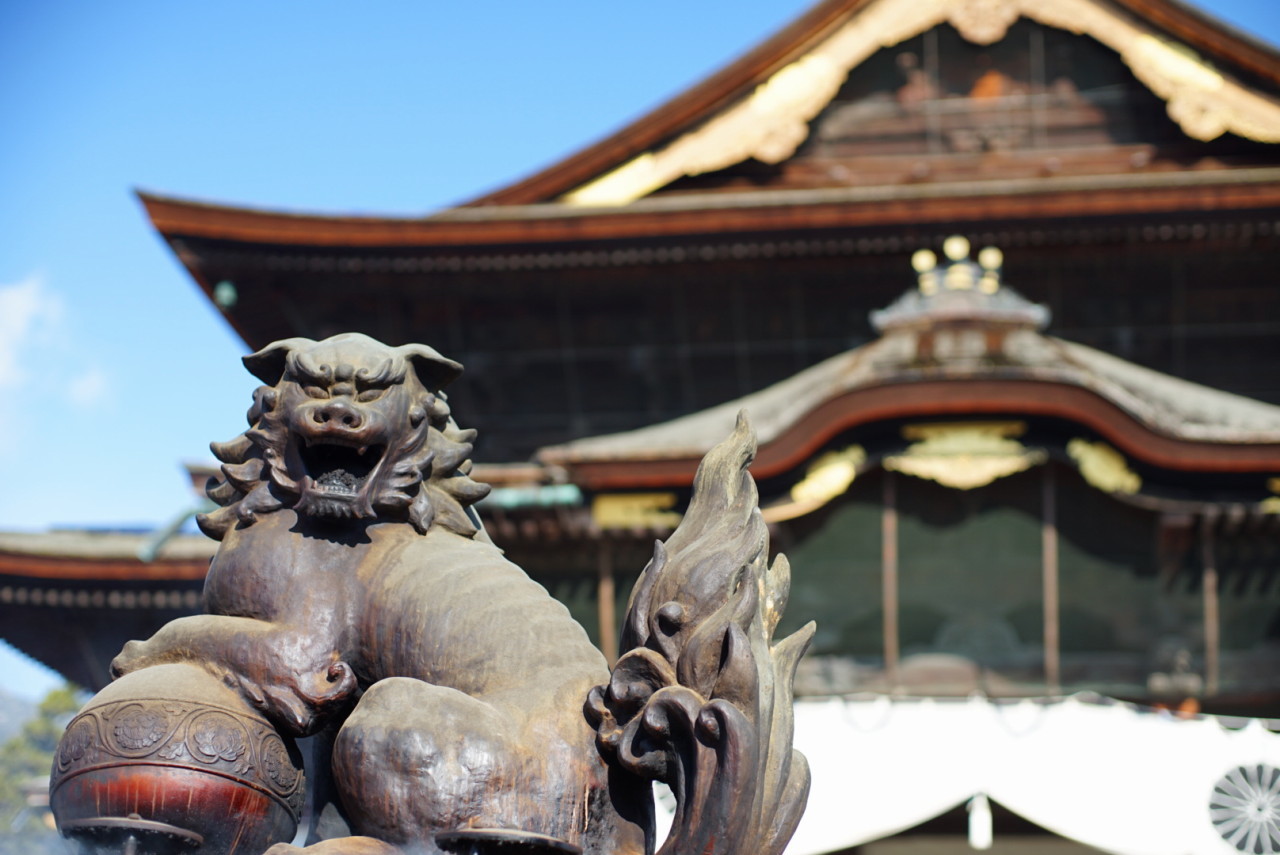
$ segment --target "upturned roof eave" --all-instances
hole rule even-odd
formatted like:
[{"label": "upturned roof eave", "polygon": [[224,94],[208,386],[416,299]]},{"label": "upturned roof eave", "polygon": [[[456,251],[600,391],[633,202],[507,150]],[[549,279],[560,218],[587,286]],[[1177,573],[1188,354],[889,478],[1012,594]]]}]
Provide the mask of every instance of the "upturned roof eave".
[{"label": "upturned roof eave", "polygon": [[306,214],[222,205],[139,191],[138,195],[155,229],[169,241],[194,238],[251,244],[357,248],[490,246],[646,238],[910,223],[990,221],[1007,208],[1009,216],[1020,219],[1176,212],[1277,206],[1280,202],[1280,166],[1237,169],[1073,175],[1030,178],[675,195],[643,199],[620,207],[583,207],[557,203],[450,209],[428,217],[394,217]]}]

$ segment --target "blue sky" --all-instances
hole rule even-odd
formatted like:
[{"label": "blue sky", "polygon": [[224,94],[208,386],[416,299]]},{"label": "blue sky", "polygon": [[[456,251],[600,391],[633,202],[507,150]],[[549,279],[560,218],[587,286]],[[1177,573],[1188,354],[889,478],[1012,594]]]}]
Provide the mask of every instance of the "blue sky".
[{"label": "blue sky", "polygon": [[[0,529],[42,530],[54,526],[154,526],[192,502],[180,462],[207,458],[207,443],[239,432],[253,383],[238,362],[245,349],[147,224],[131,188],[229,203],[324,212],[424,214],[519,178],[606,134],[719,67],[803,11],[807,0],[656,0],[635,4],[543,0],[537,3],[338,2],[69,2],[3,4],[0,19],[0,338]],[[1273,44],[1280,42],[1280,4],[1273,0],[1229,0],[1205,8]],[[0,683],[30,696],[42,693],[49,679],[0,648]]]}]

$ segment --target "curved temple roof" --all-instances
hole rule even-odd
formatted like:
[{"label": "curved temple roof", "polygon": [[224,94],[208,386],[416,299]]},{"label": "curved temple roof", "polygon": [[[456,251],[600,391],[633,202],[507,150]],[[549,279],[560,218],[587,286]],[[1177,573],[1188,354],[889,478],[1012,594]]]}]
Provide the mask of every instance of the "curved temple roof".
[{"label": "curved temple roof", "polygon": [[1048,314],[999,282],[998,259],[987,271],[959,256],[943,268],[933,269],[931,252],[929,264],[917,266],[921,287],[872,317],[885,332],[878,340],[833,357],[761,391],[682,418],[628,432],[583,439],[540,450],[542,462],[574,468],[576,480],[590,487],[609,486],[608,464],[625,462],[669,463],[652,468],[652,483],[686,482],[697,459],[733,428],[737,412],[749,410],[761,447],[753,473],[763,478],[791,467],[843,429],[883,419],[1021,413],[1063,418],[1089,426],[1137,459],[1159,466],[1191,471],[1280,471],[1280,407],[1189,382],[1041,332]]},{"label": "curved temple roof", "polygon": [[1178,440],[1222,444],[1280,444],[1280,407],[1165,375],[1073,342],[1024,330],[1009,335],[1006,345],[1007,363],[1000,365],[958,358],[938,367],[913,367],[913,342],[895,334],[829,359],[771,387],[701,412],[638,430],[580,440],[541,450],[540,457],[546,462],[563,464],[600,460],[691,457],[702,455],[733,426],[738,410],[748,409],[762,445],[778,439],[824,404],[854,391],[932,380],[990,380],[1000,382],[1017,380],[1074,387],[1099,396],[1151,431]]}]

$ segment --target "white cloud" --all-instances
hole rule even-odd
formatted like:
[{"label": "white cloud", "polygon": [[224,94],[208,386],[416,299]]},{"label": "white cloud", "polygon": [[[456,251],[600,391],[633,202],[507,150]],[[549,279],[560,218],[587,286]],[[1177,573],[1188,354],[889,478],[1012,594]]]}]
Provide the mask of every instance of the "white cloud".
[{"label": "white cloud", "polygon": [[60,297],[50,291],[39,276],[32,276],[16,284],[0,286],[0,389],[14,387],[21,384],[25,376],[22,365],[26,353],[32,346],[53,339],[62,328],[63,303]]},{"label": "white cloud", "polygon": [[109,386],[107,375],[102,369],[96,366],[92,366],[71,380],[67,388],[67,396],[71,403],[77,407],[86,408],[103,400],[106,396]]},{"label": "white cloud", "polygon": [[[22,454],[18,440],[34,430],[29,418],[18,418],[15,414],[37,412],[49,417],[47,391],[63,390],[70,397],[66,353],[75,343],[64,320],[65,307],[62,296],[48,287],[41,275],[31,275],[16,283],[0,284],[0,456],[8,467]],[[83,393],[93,393],[93,383],[85,381]]]}]

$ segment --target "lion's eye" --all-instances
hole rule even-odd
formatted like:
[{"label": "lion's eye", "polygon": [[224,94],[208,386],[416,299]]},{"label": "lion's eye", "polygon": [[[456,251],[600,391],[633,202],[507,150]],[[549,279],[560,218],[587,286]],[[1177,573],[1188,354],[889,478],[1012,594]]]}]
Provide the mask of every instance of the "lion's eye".
[{"label": "lion's eye", "polygon": [[380,398],[384,390],[375,388],[360,391],[356,397],[357,402],[370,402]]},{"label": "lion's eye", "polygon": [[328,391],[321,387],[317,386],[305,386],[304,391],[309,397],[322,399],[330,397]]}]

